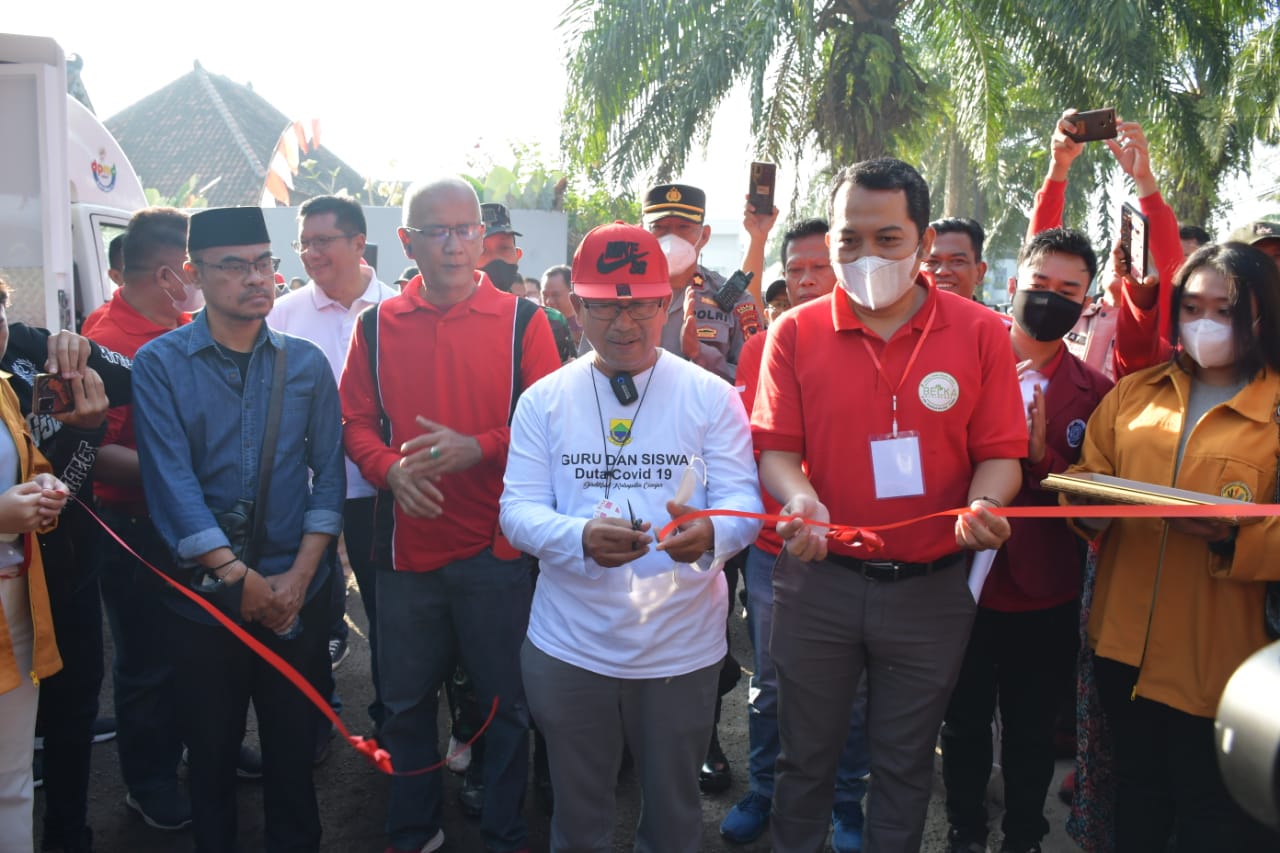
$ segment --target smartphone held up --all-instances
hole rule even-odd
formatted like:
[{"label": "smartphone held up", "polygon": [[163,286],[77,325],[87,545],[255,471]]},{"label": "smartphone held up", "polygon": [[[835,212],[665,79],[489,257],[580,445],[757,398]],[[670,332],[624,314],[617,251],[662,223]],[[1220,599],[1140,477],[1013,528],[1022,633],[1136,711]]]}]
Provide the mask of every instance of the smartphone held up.
[{"label": "smartphone held up", "polygon": [[748,203],[754,210],[756,214],[770,214],[774,207],[776,175],[776,164],[764,162],[752,162],[750,169],[750,180],[748,194]]},{"label": "smartphone held up", "polygon": [[1120,217],[1120,244],[1125,266],[1125,272],[1139,284],[1143,283],[1145,277],[1149,274],[1148,265],[1148,218],[1136,208],[1127,202],[1122,205]]},{"label": "smartphone held up", "polygon": [[1095,110],[1080,112],[1067,116],[1064,120],[1072,124],[1075,130],[1070,131],[1064,131],[1066,136],[1076,142],[1083,142],[1114,139],[1118,136],[1118,125],[1116,112],[1115,108],[1105,108]]},{"label": "smartphone held up", "polygon": [[39,373],[33,379],[33,412],[39,415],[57,415],[75,411],[75,404],[73,392],[68,381],[55,374]]}]

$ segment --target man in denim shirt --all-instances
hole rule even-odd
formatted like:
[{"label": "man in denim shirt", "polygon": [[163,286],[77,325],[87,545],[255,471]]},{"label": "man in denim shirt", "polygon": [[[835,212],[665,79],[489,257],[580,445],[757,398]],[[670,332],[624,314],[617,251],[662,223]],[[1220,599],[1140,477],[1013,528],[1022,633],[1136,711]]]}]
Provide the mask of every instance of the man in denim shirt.
[{"label": "man in denim shirt", "polygon": [[[203,210],[191,217],[185,273],[203,292],[207,307],[194,321],[143,346],[134,362],[134,408],[140,465],[148,507],[156,527],[174,554],[179,580],[209,591],[209,598],[319,687],[328,668],[327,637],[330,566],[324,555],[341,528],[345,483],[339,404],[333,375],[319,347],[268,329],[264,321],[274,302],[273,260],[261,210],[254,207]],[[247,704],[253,698],[264,748],[265,850],[318,850],[321,832],[311,767],[316,732],[315,711],[299,691],[192,603],[171,595],[168,618],[182,733],[190,753],[190,784],[196,848],[202,852],[236,849],[235,770]],[[215,517],[243,499],[255,500],[275,360],[283,353],[287,364],[282,415],[265,506],[256,507],[266,522],[258,561],[252,567],[237,559]]]}]

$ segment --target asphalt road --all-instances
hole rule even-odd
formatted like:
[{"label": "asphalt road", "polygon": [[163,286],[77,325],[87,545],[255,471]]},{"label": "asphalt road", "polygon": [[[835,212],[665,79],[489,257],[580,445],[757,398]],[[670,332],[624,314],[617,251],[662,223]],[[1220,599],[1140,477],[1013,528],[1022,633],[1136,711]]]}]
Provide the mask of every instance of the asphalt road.
[{"label": "asphalt road", "polygon": [[[328,853],[382,853],[386,846],[383,824],[389,782],[352,750],[335,740],[329,757],[315,772],[324,832],[322,850]],[[99,853],[166,853],[193,849],[190,832],[162,832],[149,828],[125,804],[115,744],[111,742],[94,746],[89,815]],[[751,846],[727,844],[718,834],[718,826],[725,813],[747,791],[746,677],[726,700],[720,731],[721,743],[733,765],[734,787],[724,794],[703,797],[703,831],[700,849],[712,853],[754,853],[771,849],[768,833]],[[356,734],[369,732],[364,711],[371,699],[368,646],[364,639],[365,617],[354,585],[348,592],[348,618],[352,625],[352,651],[337,673],[339,690],[346,707],[344,717]],[[445,832],[447,853],[483,852],[478,823],[462,817],[454,804],[460,778],[446,772]],[[239,790],[239,835],[243,851],[262,850],[262,802],[260,785],[242,781]],[[640,794],[633,775],[625,773],[619,783],[616,851],[632,850],[632,831],[638,818]],[[940,775],[935,775],[934,795],[921,851],[946,853],[946,827]],[[1051,794],[1047,807],[1052,832],[1043,844],[1044,853],[1063,853],[1078,849],[1063,831],[1067,809]],[[536,810],[531,795],[526,809],[532,850],[548,850],[548,819]],[[750,663],[751,653],[740,609],[731,621],[731,644],[739,660]],[[997,773],[989,790],[993,820],[992,850],[999,849],[1000,782]],[[111,714],[109,657],[103,694],[103,715]],[[37,837],[43,814],[43,794],[37,791],[36,810]],[[1069,768],[1069,762],[1059,762],[1052,791]]]}]

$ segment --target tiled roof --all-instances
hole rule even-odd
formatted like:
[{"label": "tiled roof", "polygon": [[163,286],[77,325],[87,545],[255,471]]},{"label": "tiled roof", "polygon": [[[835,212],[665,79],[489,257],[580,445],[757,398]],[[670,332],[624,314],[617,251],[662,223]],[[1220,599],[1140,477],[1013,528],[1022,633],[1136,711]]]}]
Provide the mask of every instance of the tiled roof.
[{"label": "tiled roof", "polygon": [[[209,206],[255,205],[260,202],[267,166],[280,136],[292,120],[248,87],[207,71],[197,61],[193,70],[103,122],[119,142],[140,177],[144,187],[157,189],[164,197],[173,197],[193,174],[198,176],[197,187],[222,178],[204,193]],[[304,170],[294,177],[293,205],[314,196],[344,188],[358,199],[364,186],[364,178],[321,145],[318,150],[300,155],[300,160],[316,160],[313,179]]]}]

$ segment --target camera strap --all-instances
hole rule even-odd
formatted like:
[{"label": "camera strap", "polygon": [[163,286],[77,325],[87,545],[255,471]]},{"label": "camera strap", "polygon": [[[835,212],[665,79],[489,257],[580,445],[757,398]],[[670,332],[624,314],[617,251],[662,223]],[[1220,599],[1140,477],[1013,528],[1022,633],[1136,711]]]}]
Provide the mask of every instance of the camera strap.
[{"label": "camera strap", "polygon": [[257,481],[257,493],[254,505],[251,534],[242,558],[246,565],[256,569],[264,533],[267,497],[274,466],[274,457],[281,423],[286,375],[286,350],[284,344],[275,350],[274,367],[263,444],[261,448]]}]

